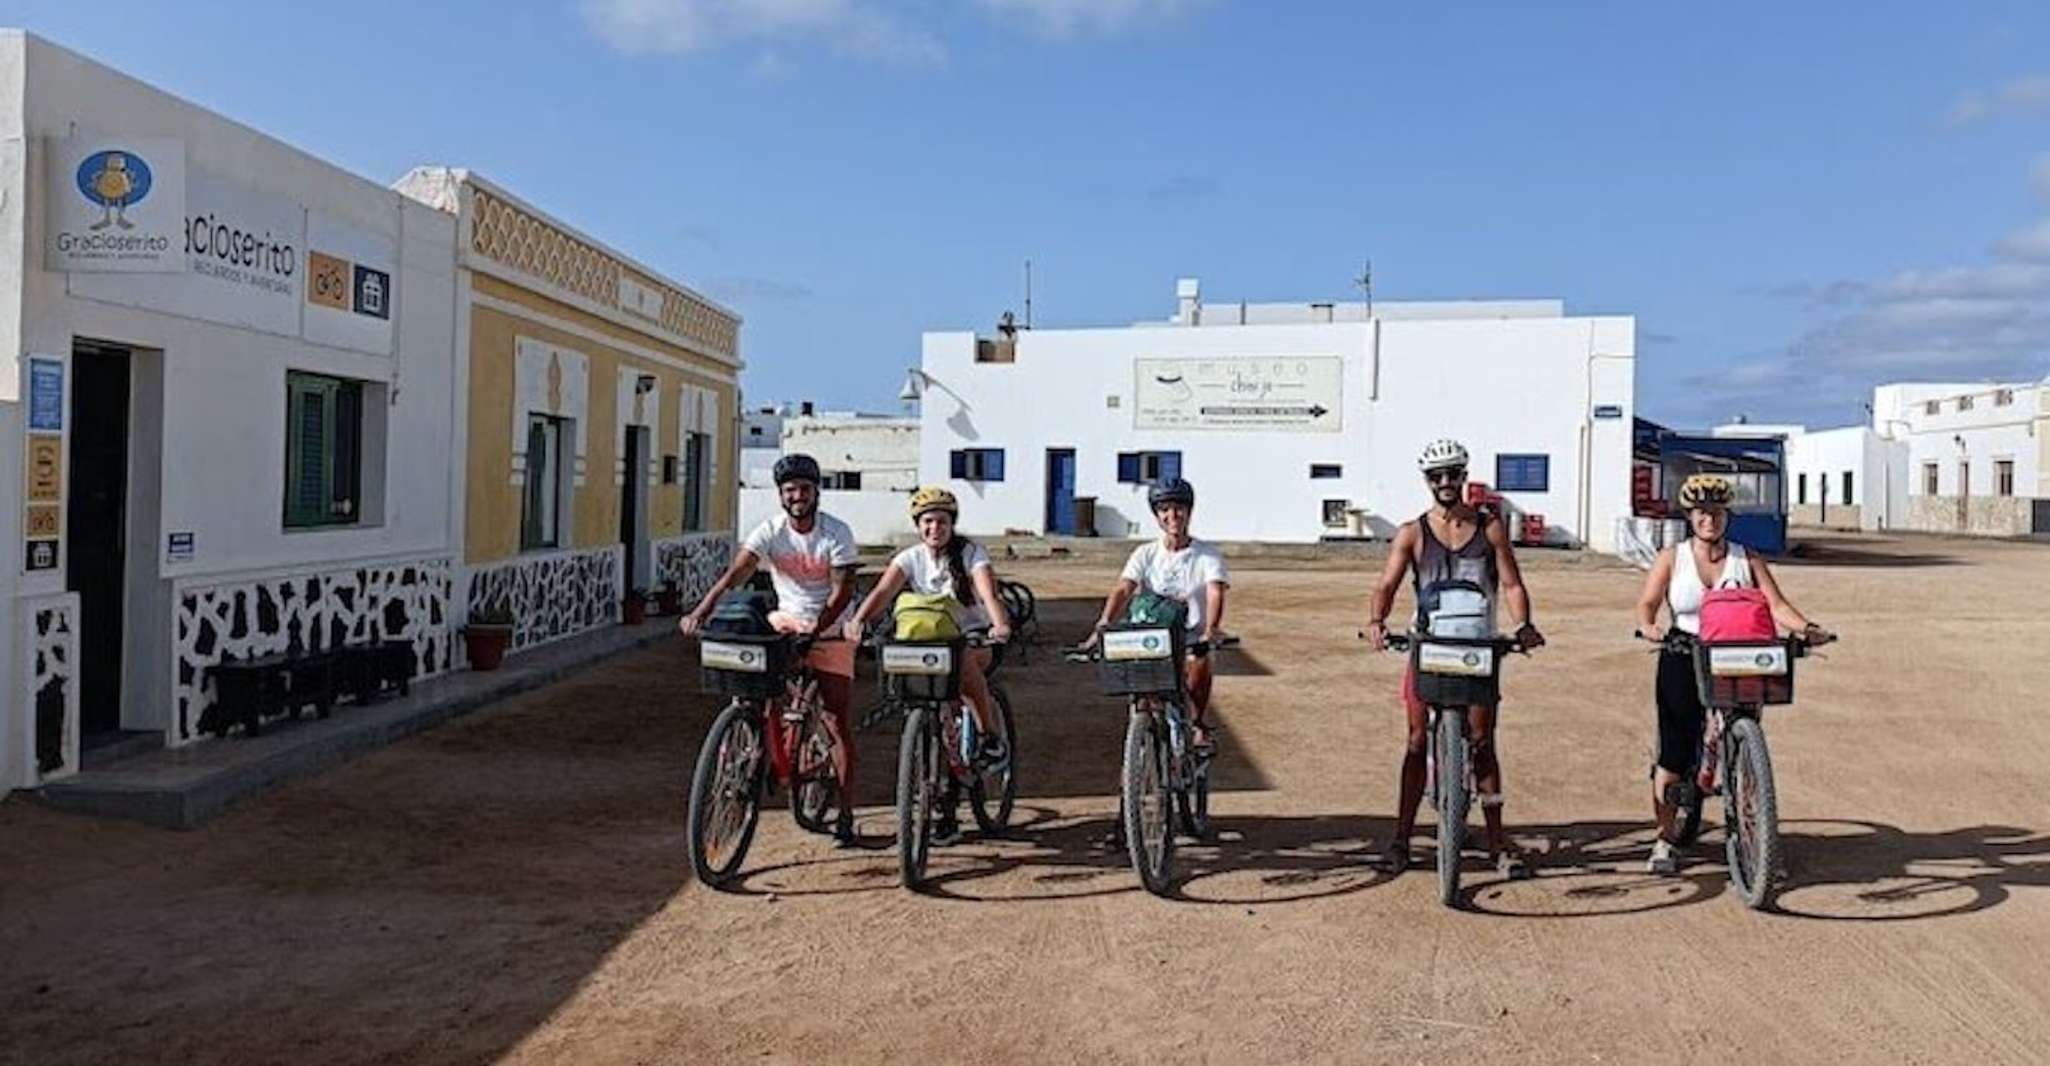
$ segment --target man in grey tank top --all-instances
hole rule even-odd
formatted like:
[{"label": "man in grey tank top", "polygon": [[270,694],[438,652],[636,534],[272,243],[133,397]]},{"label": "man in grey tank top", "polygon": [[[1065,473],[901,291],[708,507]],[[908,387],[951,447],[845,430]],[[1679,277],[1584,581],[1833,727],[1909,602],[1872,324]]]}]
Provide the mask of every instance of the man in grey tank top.
[{"label": "man in grey tank top", "polygon": [[[1404,577],[1411,574],[1419,603],[1417,624],[1421,629],[1424,593],[1434,584],[1449,581],[1471,582],[1486,594],[1491,613],[1505,601],[1519,642],[1526,650],[1543,645],[1543,638],[1531,621],[1530,603],[1504,522],[1494,512],[1474,509],[1464,499],[1469,455],[1457,441],[1441,440],[1428,445],[1418,463],[1433,497],[1433,508],[1398,531],[1380,579],[1371,596],[1367,637],[1377,651],[1387,647],[1387,620]],[[1504,832],[1502,774],[1493,741],[1498,707],[1477,705],[1468,709],[1472,765],[1492,860],[1501,873],[1515,879],[1530,875],[1529,862]],[[1417,696],[1414,674],[1406,670],[1402,694],[1406,714],[1407,742],[1402,770],[1397,825],[1384,857],[1397,874],[1410,862],[1409,844],[1425,785],[1426,752],[1430,743],[1428,709]]]}]

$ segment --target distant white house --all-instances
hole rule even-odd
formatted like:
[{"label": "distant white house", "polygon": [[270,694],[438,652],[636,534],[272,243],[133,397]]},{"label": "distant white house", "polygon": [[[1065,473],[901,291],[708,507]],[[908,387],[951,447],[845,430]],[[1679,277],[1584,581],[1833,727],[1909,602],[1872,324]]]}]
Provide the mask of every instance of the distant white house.
[{"label": "distant white house", "polygon": [[1414,462],[1423,445],[1440,436],[1461,439],[1473,454],[1472,479],[1493,486],[1517,512],[1543,516],[1547,541],[1611,550],[1616,520],[1631,515],[1635,323],[1629,315],[1568,316],[1559,300],[1387,303],[1203,304],[1196,279],[1182,279],[1172,319],[1126,327],[924,334],[922,364],[912,377],[921,398],[922,480],[946,484],[964,499],[963,526],[977,535],[1017,530],[1127,537],[1150,533],[1146,483],[1179,473],[1197,486],[1199,531],[1217,539],[1307,543],[1346,529],[1348,511],[1365,510],[1369,527],[1382,536],[1430,503]]},{"label": "distant white house", "polygon": [[918,484],[920,426],[916,418],[847,411],[822,411],[809,401],[793,405],[761,406],[742,415],[742,529],[776,511],[773,465],[786,454],[808,454],[818,461],[824,476],[822,507],[850,524],[861,543],[886,544],[910,535],[910,524],[902,510]]},{"label": "distant white house", "polygon": [[1905,383],[1884,385],[1874,389],[1871,424],[1787,435],[1787,469],[1791,521],[1798,525],[1871,530],[1887,529],[2001,535],[2050,532],[2050,386],[2041,383]]}]

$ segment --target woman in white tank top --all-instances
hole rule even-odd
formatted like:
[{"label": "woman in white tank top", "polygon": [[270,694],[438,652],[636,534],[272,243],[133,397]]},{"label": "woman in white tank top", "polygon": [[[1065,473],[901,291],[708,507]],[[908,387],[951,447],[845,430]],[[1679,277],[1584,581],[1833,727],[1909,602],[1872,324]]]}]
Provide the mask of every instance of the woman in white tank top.
[{"label": "woman in white tank top", "polygon": [[[1687,511],[1691,537],[1663,551],[1648,573],[1636,611],[1639,636],[1656,643],[1663,641],[1666,631],[1657,618],[1662,607],[1669,611],[1671,628],[1698,636],[1703,602],[1710,588],[1756,588],[1764,593],[1775,621],[1789,631],[1804,632],[1816,644],[1830,637],[1784,598],[1766,562],[1727,538],[1732,485],[1725,477],[1697,475],[1686,480],[1678,500]],[[1660,654],[1655,683],[1659,745],[1653,776],[1653,804],[1660,833],[1648,864],[1652,874],[1677,873],[1675,806],[1667,801],[1668,789],[1693,772],[1706,714],[1699,697],[1691,654],[1668,649]]]}]

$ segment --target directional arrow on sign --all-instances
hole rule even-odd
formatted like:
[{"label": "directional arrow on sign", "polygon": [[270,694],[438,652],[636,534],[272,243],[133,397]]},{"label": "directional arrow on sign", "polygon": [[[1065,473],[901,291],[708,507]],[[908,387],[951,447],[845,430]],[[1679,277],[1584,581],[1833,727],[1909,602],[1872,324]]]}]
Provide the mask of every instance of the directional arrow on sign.
[{"label": "directional arrow on sign", "polygon": [[1309,415],[1313,418],[1319,418],[1328,413],[1328,410],[1320,405],[1313,405],[1308,410]]}]

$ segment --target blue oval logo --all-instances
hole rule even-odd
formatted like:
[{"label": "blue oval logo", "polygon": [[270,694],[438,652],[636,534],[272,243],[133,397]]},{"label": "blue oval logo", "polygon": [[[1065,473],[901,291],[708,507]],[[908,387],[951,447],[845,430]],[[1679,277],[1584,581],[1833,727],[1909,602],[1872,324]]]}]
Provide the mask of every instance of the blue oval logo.
[{"label": "blue oval logo", "polygon": [[153,186],[153,173],[147,162],[140,155],[121,149],[109,149],[94,153],[82,161],[76,172],[76,183],[80,192],[92,203],[111,210],[138,204],[147,197]]}]

